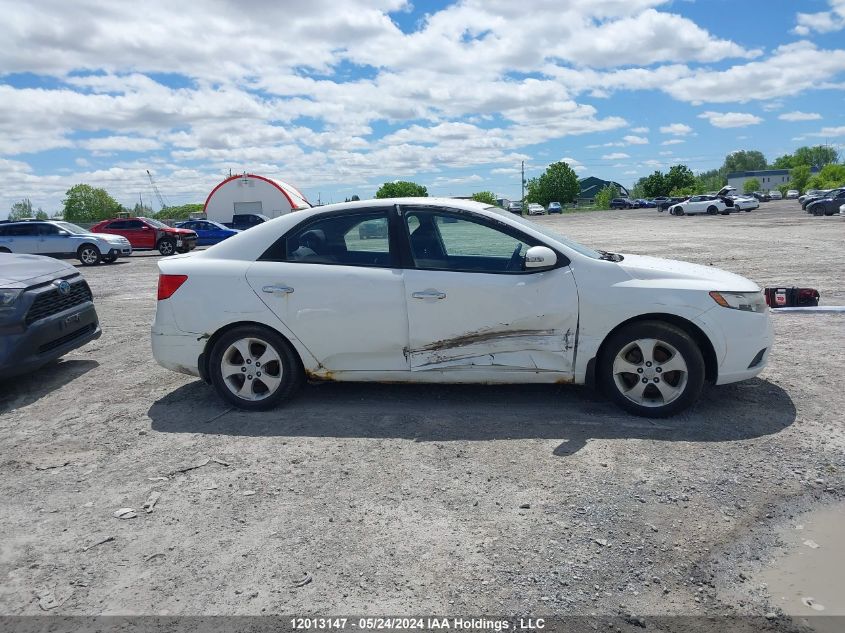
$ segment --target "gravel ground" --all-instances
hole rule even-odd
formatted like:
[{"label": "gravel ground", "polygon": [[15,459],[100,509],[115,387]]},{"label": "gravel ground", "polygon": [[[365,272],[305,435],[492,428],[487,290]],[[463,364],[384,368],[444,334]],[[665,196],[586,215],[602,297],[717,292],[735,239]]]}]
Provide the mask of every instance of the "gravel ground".
[{"label": "gravel ground", "polygon": [[[58,614],[605,614],[675,615],[764,614],[772,610],[765,589],[751,585],[754,570],[779,553],[775,529],[798,513],[842,499],[845,439],[841,414],[845,401],[839,380],[845,361],[845,315],[775,315],[776,345],[770,365],[757,380],[707,390],[699,405],[671,420],[651,421],[627,416],[585,388],[570,386],[493,387],[324,384],[308,386],[290,406],[252,415],[229,410],[204,383],[157,367],[150,354],[149,327],[155,310],[156,255],[142,253],[118,264],[82,270],[94,291],[103,329],[103,338],[33,375],[0,387],[0,614]],[[845,304],[844,221],[807,216],[791,201],[767,203],[758,211],[725,217],[673,217],[650,210],[570,214],[540,219],[581,242],[615,252],[635,252],[710,264],[747,276],[762,284],[817,286],[824,304]],[[137,510],[137,518],[117,519],[112,513],[127,506]],[[153,491],[161,495],[149,514],[141,508]]]}]

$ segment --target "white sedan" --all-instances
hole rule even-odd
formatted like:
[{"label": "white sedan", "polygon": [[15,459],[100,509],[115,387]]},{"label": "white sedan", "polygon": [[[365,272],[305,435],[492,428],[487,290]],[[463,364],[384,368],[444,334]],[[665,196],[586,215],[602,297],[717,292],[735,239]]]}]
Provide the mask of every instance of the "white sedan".
[{"label": "white sedan", "polygon": [[668,209],[670,215],[675,215],[718,214],[716,213],[725,215],[731,212],[724,200],[716,196],[708,195],[698,195],[691,197],[684,201],[671,206]]},{"label": "white sedan", "polygon": [[754,196],[736,196],[732,198],[734,204],[734,208],[738,211],[744,211],[749,212],[752,210],[759,208],[759,202]]},{"label": "white sedan", "polygon": [[[411,198],[344,203],[298,211],[264,223],[201,252],[161,259],[157,309],[152,331],[152,350],[159,365],[205,379],[225,401],[245,409],[267,409],[291,397],[304,380],[452,383],[595,383],[613,400],[632,414],[654,417],[670,416],[696,403],[705,382],[724,384],[755,377],[766,366],[773,340],[769,311],[760,288],[753,281],[715,268],[631,254],[620,255],[584,247],[522,217],[473,201]],[[382,237],[360,240],[360,228]]]},{"label": "white sedan", "polygon": [[541,205],[537,203],[529,203],[527,211],[528,215],[544,215],[546,212],[545,208]]}]

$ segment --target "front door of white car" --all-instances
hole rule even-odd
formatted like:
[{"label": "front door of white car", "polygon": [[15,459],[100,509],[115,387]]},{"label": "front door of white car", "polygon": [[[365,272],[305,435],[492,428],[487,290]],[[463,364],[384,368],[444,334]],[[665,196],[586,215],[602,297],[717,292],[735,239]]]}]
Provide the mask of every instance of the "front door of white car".
[{"label": "front door of white car", "polygon": [[568,266],[533,272],[524,270],[524,258],[527,248],[541,244],[504,225],[495,224],[486,219],[470,220],[466,214],[454,215],[443,211],[421,208],[404,208],[402,221],[407,230],[414,267],[405,271],[405,289],[407,304],[409,341],[408,352],[411,370],[486,371],[496,370],[572,372],[578,315],[578,296],[572,273]]},{"label": "front door of white car", "polygon": [[315,218],[278,241],[266,254],[248,269],[247,279],[254,291],[303,344],[326,371],[388,371],[409,369],[405,353],[408,336],[402,269],[394,265],[396,255],[388,239],[389,231],[388,210],[364,210],[358,213]]}]

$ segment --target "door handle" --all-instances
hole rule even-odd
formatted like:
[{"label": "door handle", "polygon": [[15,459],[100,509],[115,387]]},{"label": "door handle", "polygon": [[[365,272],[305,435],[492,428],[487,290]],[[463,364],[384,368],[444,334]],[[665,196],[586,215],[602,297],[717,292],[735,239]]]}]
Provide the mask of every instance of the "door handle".
[{"label": "door handle", "polygon": [[273,294],[279,293],[280,294],[289,294],[294,292],[294,288],[282,285],[267,285],[262,288],[262,292]]},{"label": "door handle", "polygon": [[446,293],[440,291],[434,290],[426,290],[424,291],[416,292],[412,293],[412,297],[418,299],[430,299],[441,300],[446,298]]}]

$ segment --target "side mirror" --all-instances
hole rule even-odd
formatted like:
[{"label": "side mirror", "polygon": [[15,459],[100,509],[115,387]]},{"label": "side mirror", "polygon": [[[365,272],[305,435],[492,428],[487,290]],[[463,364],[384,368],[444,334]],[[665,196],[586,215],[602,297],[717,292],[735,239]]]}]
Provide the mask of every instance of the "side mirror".
[{"label": "side mirror", "polygon": [[557,257],[554,251],[545,246],[534,246],[527,250],[524,261],[525,269],[541,269],[553,267],[557,262]]},{"label": "side mirror", "polygon": [[149,227],[145,225],[146,226],[143,226],[141,230],[147,231],[150,230],[150,227]]}]

